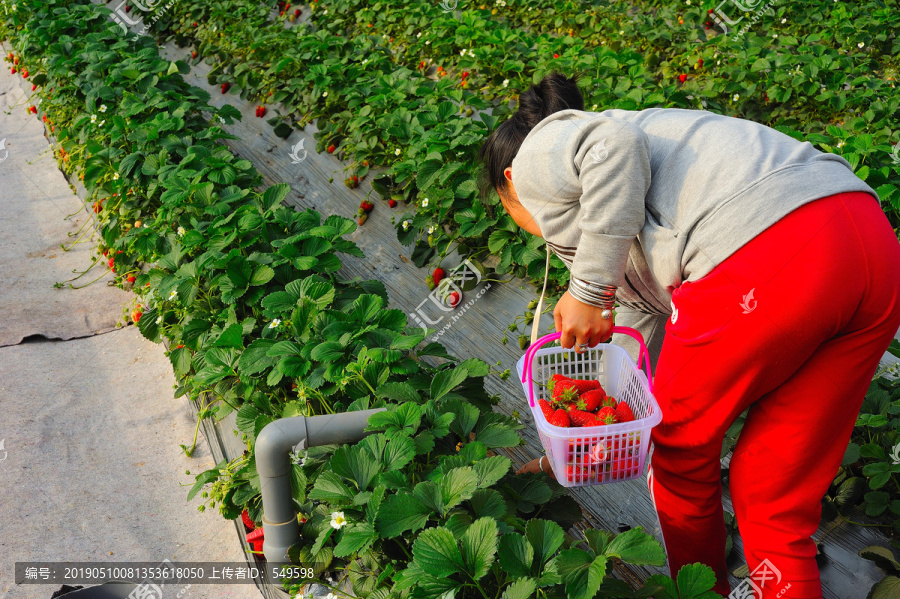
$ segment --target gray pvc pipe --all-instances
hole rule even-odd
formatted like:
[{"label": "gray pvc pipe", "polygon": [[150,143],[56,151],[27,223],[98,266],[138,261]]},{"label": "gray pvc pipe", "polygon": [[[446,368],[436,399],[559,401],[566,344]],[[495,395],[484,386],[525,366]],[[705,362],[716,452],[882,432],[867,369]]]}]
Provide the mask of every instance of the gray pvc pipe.
[{"label": "gray pvc pipe", "polygon": [[299,540],[300,532],[291,489],[291,452],[296,445],[303,449],[322,445],[352,443],[358,442],[367,434],[364,430],[371,415],[386,409],[377,409],[308,417],[300,416],[276,420],[265,426],[257,437],[255,446],[256,464],[260,480],[263,505],[263,552],[270,563],[288,563],[287,550]]}]

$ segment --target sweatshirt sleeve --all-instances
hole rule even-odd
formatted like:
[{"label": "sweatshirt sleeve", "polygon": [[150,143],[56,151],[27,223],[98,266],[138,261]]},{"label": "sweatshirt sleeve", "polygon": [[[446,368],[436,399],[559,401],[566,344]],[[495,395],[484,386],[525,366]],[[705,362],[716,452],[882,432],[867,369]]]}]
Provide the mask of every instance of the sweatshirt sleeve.
[{"label": "sweatshirt sleeve", "polygon": [[[631,245],[645,223],[645,197],[649,189],[651,176],[649,139],[638,126],[628,123],[602,119],[585,136],[575,155],[575,162],[581,187],[581,216],[577,224],[581,233],[571,270],[571,278],[597,285],[624,286],[626,264]],[[574,296],[582,301],[593,303],[581,292]]]}]

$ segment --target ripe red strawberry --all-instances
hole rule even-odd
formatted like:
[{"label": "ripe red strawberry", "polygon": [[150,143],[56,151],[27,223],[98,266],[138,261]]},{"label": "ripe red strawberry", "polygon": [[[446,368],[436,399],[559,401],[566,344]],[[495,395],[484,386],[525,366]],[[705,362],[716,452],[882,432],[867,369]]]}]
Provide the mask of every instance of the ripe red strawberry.
[{"label": "ripe red strawberry", "polygon": [[368,201],[369,200],[363,200],[360,205],[360,208],[367,213],[371,212],[374,208],[374,204],[373,203]]},{"label": "ripe red strawberry", "polygon": [[221,83],[221,93],[224,94],[230,89],[230,83]]},{"label": "ripe red strawberry", "polygon": [[197,53],[196,51],[192,51],[192,58],[195,59],[197,58]]},{"label": "ripe red strawberry", "polygon": [[615,413],[618,418],[618,422],[629,422],[635,420],[635,417],[629,405],[623,401],[618,404],[615,409]]},{"label": "ripe red strawberry", "polygon": [[31,108],[30,109],[33,114],[37,114],[38,111],[36,106],[31,106]]},{"label": "ripe red strawberry", "polygon": [[426,64],[425,61],[420,61],[420,68],[423,69],[424,69]]},{"label": "ripe red strawberry", "polygon": [[198,23],[196,22],[194,22],[193,25],[193,27],[198,27]]},{"label": "ripe red strawberry", "polygon": [[575,409],[567,411],[572,425],[580,427],[593,426],[597,426],[598,423],[595,415],[585,411]]},{"label": "ripe red strawberry", "polygon": [[601,389],[593,389],[581,394],[581,400],[583,401],[584,405],[583,409],[588,412],[595,412],[602,406],[602,402],[606,397],[605,392]]},{"label": "ripe red strawberry", "polygon": [[687,77],[687,75],[685,74],[680,74],[678,78],[681,83],[683,83],[686,81]]},{"label": "ripe red strawberry", "polygon": [[698,67],[702,67],[704,63],[703,59],[702,58],[698,58],[698,62],[697,63]]},{"label": "ripe red strawberry", "polygon": [[36,84],[32,86],[32,91],[36,91],[37,86]]},{"label": "ripe red strawberry", "polygon": [[465,78],[469,76],[469,72],[468,71],[464,71],[462,74],[462,77]]},{"label": "ripe red strawberry", "polygon": [[336,149],[334,144],[330,144],[327,149],[328,153],[333,154],[335,150]]},{"label": "ripe red strawberry", "polygon": [[294,14],[295,17],[299,17],[301,13],[301,9],[295,9]]},{"label": "ripe red strawberry", "polygon": [[452,291],[448,296],[448,301],[451,307],[456,307],[460,300],[460,294],[456,291]]},{"label": "ripe red strawberry", "polygon": [[137,308],[132,312],[131,316],[134,323],[137,324],[139,321],[143,313],[141,309]]},{"label": "ripe red strawberry", "polygon": [[539,399],[538,403],[541,410],[544,416],[548,420],[548,422],[554,411],[554,410],[551,404],[545,399]]},{"label": "ripe red strawberry", "polygon": [[14,64],[17,65],[19,64],[19,59],[20,58],[16,57],[14,59]]},{"label": "ripe red strawberry", "polygon": [[549,419],[548,417],[548,423],[554,426],[561,427],[565,428],[570,426],[570,420],[568,415],[566,411],[562,409],[556,409],[553,413]]},{"label": "ripe red strawberry", "polygon": [[618,422],[618,418],[614,409],[608,406],[600,409],[596,416],[598,424],[614,424]]},{"label": "ripe red strawberry", "polygon": [[110,257],[108,261],[108,265],[110,269],[114,269],[114,257]]},{"label": "ripe red strawberry", "polygon": [[555,53],[554,52],[554,57],[555,59],[559,58],[559,54]]},{"label": "ripe red strawberry", "polygon": [[17,70],[14,66],[11,70],[11,74],[16,74]]},{"label": "ripe red strawberry", "polygon": [[611,407],[615,409],[617,405],[617,401],[612,396],[606,396],[601,402],[599,407]]},{"label": "ripe red strawberry", "polygon": [[432,277],[435,285],[438,285],[445,276],[445,272],[443,268],[438,267],[433,270]]},{"label": "ripe red strawberry", "polygon": [[397,203],[397,201],[393,199],[391,199],[388,201],[389,207],[393,208],[396,207]]},{"label": "ripe red strawberry", "polygon": [[267,108],[264,106],[259,106],[259,117],[264,117],[267,111]]},{"label": "ripe red strawberry", "polygon": [[130,5],[126,5],[126,9],[125,7],[126,13],[130,12],[131,8],[131,6]]},{"label": "ripe red strawberry", "polygon": [[250,519],[248,511],[244,509],[241,515],[242,520],[246,528],[253,531],[256,527],[255,523]]},{"label": "ripe red strawberry", "polygon": [[128,275],[126,278],[127,282],[132,284],[135,282],[136,278],[134,275]]},{"label": "ripe red strawberry", "polygon": [[45,113],[42,118],[43,122],[47,122],[47,116]]},{"label": "ripe red strawberry", "polygon": [[23,78],[27,78],[29,73],[27,69],[25,70],[24,70],[22,74]]}]

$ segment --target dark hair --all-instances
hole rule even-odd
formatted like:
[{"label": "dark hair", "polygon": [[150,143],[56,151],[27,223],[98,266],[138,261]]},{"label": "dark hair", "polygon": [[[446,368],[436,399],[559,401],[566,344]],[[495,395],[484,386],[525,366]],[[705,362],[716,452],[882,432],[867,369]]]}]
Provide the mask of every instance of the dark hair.
[{"label": "dark hair", "polygon": [[506,189],[508,182],[503,174],[505,169],[510,166],[526,137],[535,126],[549,115],[565,109],[584,110],[584,100],[575,79],[556,72],[544,76],[538,85],[533,85],[519,96],[517,111],[493,131],[479,150],[479,160],[484,164],[479,176],[479,193],[487,208],[487,198],[497,189]]}]

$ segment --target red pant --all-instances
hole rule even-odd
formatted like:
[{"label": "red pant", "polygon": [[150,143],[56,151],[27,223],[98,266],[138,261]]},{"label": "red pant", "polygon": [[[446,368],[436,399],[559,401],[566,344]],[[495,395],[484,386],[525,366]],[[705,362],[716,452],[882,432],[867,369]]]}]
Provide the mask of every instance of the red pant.
[{"label": "red pant", "polygon": [[749,414],[730,463],[730,491],[750,571],[767,560],[768,576],[756,576],[763,598],[806,599],[822,597],[812,535],[819,526],[822,498],[838,470],[863,399],[881,357],[900,326],[900,245],[884,213],[871,195],[857,192],[834,195],[803,205],[749,242],[706,276],[676,288],[654,382],[664,418],[652,433],[654,451],[648,482],[659,517],[672,575],[685,563],[702,562],[712,567],[718,576],[717,593],[729,595],[720,476],[720,454],[726,429],[749,406]]}]

